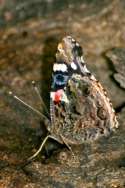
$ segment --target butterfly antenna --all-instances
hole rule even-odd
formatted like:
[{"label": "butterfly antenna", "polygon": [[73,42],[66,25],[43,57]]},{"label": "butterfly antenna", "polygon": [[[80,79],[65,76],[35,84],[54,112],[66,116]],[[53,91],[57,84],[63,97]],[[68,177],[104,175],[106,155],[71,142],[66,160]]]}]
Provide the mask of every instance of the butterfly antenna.
[{"label": "butterfly antenna", "polygon": [[14,92],[10,91],[9,94],[10,95],[15,99],[21,103],[25,106],[32,110],[33,111],[38,115],[44,119],[48,121],[50,120],[43,114],[38,110],[33,107],[25,102],[17,96],[12,93]]},{"label": "butterfly antenna", "polygon": [[34,81],[32,81],[32,84],[35,91],[41,103],[45,109],[45,111],[49,117],[49,112],[40,94],[40,92],[37,86],[36,87],[36,82]]}]

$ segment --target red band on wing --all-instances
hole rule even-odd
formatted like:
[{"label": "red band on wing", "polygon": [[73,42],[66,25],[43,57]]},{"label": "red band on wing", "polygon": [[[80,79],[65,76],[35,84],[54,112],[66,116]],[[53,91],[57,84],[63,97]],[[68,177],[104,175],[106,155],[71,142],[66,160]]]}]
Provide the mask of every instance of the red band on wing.
[{"label": "red band on wing", "polygon": [[62,96],[63,90],[57,90],[55,93],[54,100],[56,103],[60,102],[62,98]]}]

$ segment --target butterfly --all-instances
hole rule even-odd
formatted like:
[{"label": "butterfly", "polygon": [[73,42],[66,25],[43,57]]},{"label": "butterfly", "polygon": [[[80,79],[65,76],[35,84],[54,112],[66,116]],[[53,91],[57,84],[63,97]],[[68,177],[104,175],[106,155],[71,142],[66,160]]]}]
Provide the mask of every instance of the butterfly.
[{"label": "butterfly", "polygon": [[[83,58],[83,52],[82,48],[78,42],[70,36],[67,36],[62,39],[62,41],[58,44],[56,56],[56,61],[53,65],[52,80],[50,95],[50,117],[47,121],[47,125],[48,135],[44,139],[42,143],[36,153],[28,159],[30,161],[38,155],[45,145],[48,139],[50,138],[55,140],[61,144],[65,144],[72,152],[72,145],[77,145],[93,141],[103,136],[107,136],[117,128],[118,128],[118,122],[116,117],[115,112],[105,90],[101,85],[99,81],[93,76],[87,68],[85,62]],[[45,117],[42,118],[46,119]]]}]

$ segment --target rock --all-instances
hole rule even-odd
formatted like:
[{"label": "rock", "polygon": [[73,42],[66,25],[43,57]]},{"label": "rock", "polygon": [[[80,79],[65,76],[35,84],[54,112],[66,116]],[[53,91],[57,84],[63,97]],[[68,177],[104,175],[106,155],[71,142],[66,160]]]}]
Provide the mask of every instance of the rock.
[{"label": "rock", "polygon": [[[119,111],[119,119],[120,127],[115,133],[108,138],[103,138],[89,145],[83,145],[73,148],[76,158],[75,160],[66,148],[60,148],[46,159],[42,152],[37,160],[24,167],[20,167],[20,163],[25,161],[41,143],[41,136],[36,136],[36,132],[40,127],[40,118],[32,112],[28,110],[10,97],[7,93],[11,90],[21,98],[34,107],[41,110],[41,104],[35,95],[31,85],[32,80],[36,81],[44,99],[48,96],[46,100],[47,104],[49,103],[49,85],[51,69],[54,60],[55,52],[55,48],[59,39],[66,34],[70,34],[82,44],[87,65],[91,71],[107,90],[110,99],[112,100],[115,107],[124,102],[125,96],[124,90],[120,89],[110,77],[112,71],[107,64],[107,60],[104,56],[108,49],[111,49],[116,46],[121,46],[125,49],[125,26],[124,21],[125,13],[123,0],[119,1],[115,0],[109,1],[108,0],[102,1],[99,0],[95,1],[82,1],[83,4],[70,3],[64,7],[61,12],[62,6],[54,11],[51,11],[51,14],[44,17],[41,11],[41,5],[40,1],[35,1],[33,6],[31,2],[17,1],[1,1],[2,5],[0,14],[1,18],[0,22],[1,26],[0,35],[0,107],[0,188],[21,187],[21,188],[34,187],[43,187],[52,188],[56,187],[60,188],[65,187],[89,188],[93,187],[104,188],[123,188],[125,185],[125,177],[124,162],[125,156],[124,145],[125,147],[124,111]],[[49,11],[49,7],[56,7],[52,0],[53,6],[49,6],[51,2],[47,4]],[[43,16],[38,17],[39,13]],[[70,9],[68,6],[70,4]]]},{"label": "rock", "polygon": [[108,51],[107,50],[106,57],[108,57],[111,62],[113,65],[114,69],[116,73],[113,73],[113,75],[114,79],[118,82],[116,83],[119,83],[120,87],[125,89],[125,48],[120,48],[116,47],[118,48],[114,48]]}]

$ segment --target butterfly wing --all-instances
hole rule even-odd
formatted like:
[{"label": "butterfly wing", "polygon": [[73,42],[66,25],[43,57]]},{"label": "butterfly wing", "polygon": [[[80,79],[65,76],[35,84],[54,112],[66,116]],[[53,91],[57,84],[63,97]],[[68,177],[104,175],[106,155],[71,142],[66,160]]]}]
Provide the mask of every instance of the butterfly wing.
[{"label": "butterfly wing", "polygon": [[53,67],[52,85],[51,89],[50,100],[51,107],[50,108],[52,126],[51,129],[51,133],[57,136],[62,135],[68,143],[73,144],[84,143],[82,142],[86,141],[94,140],[103,135],[108,135],[111,131],[117,127],[117,121],[115,116],[114,111],[108,99],[104,90],[101,85],[91,74],[86,67],[82,57],[82,49],[78,43],[69,36],[64,38],[58,46],[58,50],[56,56],[57,60]]}]

